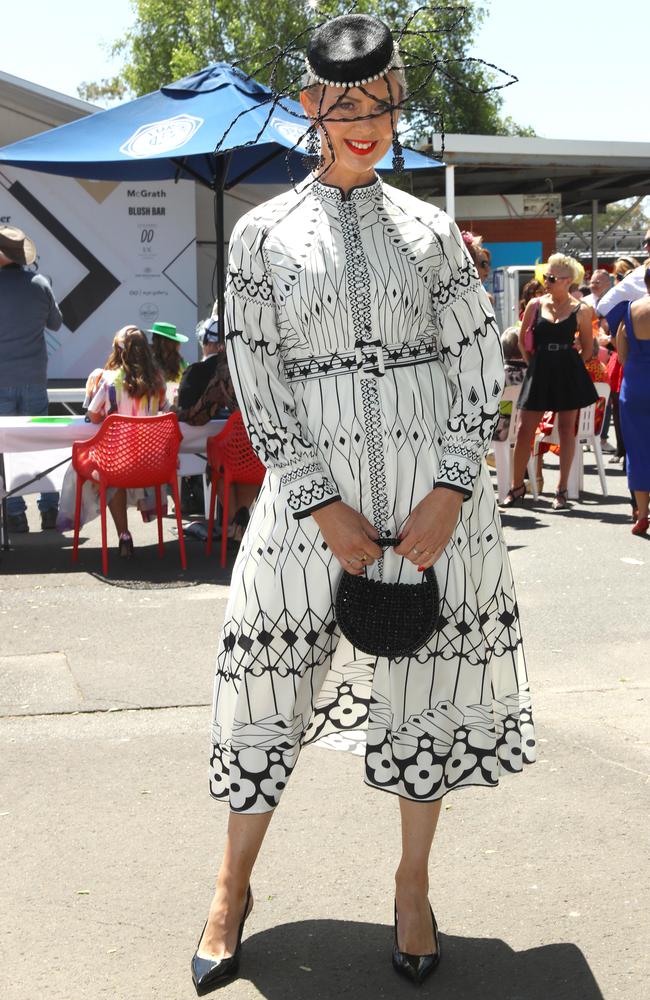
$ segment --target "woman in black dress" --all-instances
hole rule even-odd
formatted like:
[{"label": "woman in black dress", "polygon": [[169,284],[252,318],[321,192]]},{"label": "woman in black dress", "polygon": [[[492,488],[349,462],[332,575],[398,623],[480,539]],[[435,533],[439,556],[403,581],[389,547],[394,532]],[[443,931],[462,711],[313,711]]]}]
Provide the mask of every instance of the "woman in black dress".
[{"label": "woman in black dress", "polygon": [[[577,279],[577,268],[572,258],[558,253],[550,255],[544,280],[547,294],[529,302],[523,315],[520,333],[520,349],[528,368],[518,401],[519,425],[513,458],[511,488],[501,506],[510,507],[522,501],[526,492],[523,479],[530,453],[531,439],[545,410],[556,411],[560,443],[560,476],[553,504],[554,509],[565,508],[568,499],[567,482],[575,450],[575,423],[578,410],[596,401],[598,397],[584,365],[584,359],[592,358],[593,338],[590,308],[572,297],[568,289]],[[533,331],[534,352],[530,355],[525,346],[525,334],[530,326]],[[579,337],[580,351],[575,349],[576,333]]]}]

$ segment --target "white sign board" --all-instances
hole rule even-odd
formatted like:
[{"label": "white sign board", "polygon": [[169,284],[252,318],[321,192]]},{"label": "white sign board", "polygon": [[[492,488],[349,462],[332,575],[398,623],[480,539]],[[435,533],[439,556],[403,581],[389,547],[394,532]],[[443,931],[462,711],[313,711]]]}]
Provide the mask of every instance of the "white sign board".
[{"label": "white sign board", "polygon": [[523,213],[525,217],[551,217],[559,219],[562,213],[561,194],[550,193],[548,194],[528,194],[523,196]]},{"label": "white sign board", "polygon": [[[65,319],[60,331],[47,333],[49,379],[81,379],[107,359],[114,333],[128,323],[146,329],[157,320],[174,323],[180,331],[191,336],[197,322],[195,187],[192,181],[130,182],[86,181],[2,166],[0,170],[0,222],[21,228],[34,240],[38,255],[35,267],[49,278]],[[194,338],[186,346],[187,360],[195,360]]]}]

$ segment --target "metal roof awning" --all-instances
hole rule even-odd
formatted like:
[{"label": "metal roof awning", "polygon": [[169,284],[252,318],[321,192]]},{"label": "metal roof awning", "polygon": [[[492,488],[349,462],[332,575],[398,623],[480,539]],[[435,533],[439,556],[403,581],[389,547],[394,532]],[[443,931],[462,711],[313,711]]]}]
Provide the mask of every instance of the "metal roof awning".
[{"label": "metal roof awning", "polygon": [[[623,142],[556,140],[537,137],[462,135],[451,134],[444,137],[444,151],[442,158],[447,166],[455,166],[455,196],[476,196],[522,194],[561,194],[564,215],[592,213],[594,200],[603,208],[608,204],[627,198],[650,196],[650,142]],[[445,178],[442,172],[425,178],[414,177],[414,194],[445,195]],[[440,135],[433,135],[430,142],[420,148],[439,156],[442,144]]]}]

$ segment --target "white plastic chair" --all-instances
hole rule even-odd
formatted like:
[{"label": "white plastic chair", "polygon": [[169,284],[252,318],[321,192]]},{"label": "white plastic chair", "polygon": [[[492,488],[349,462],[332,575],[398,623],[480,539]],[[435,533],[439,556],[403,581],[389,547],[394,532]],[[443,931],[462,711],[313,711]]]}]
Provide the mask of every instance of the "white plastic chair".
[{"label": "white plastic chair", "polygon": [[[608,496],[608,491],[604,463],[599,434],[595,433],[596,402],[581,409],[579,414],[578,429],[576,435],[576,448],[567,483],[568,494],[569,498],[574,500],[579,499],[580,492],[584,485],[584,470],[583,445],[589,445],[592,449],[595,457],[603,496]],[[539,443],[560,444],[558,428],[556,420],[551,434],[536,438],[533,453],[533,458],[535,465],[539,449]],[[604,399],[606,406],[610,393],[610,386],[606,383],[598,382],[594,384],[599,396]]]},{"label": "white plastic chair", "polygon": [[[511,482],[511,463],[512,453],[516,442],[517,418],[517,411],[516,406],[522,385],[515,385],[505,387],[501,402],[512,402],[512,410],[508,438],[504,441],[492,441],[491,447],[495,457],[498,496],[499,502],[504,500],[510,488]],[[528,462],[528,474],[534,499],[538,500],[538,495],[536,483],[535,464],[531,455]]]},{"label": "white plastic chair", "polygon": [[[572,465],[572,472],[576,477],[576,485],[578,494],[584,487],[584,457],[583,450],[585,445],[590,446],[594,454],[601,487],[602,496],[608,496],[608,490],[600,436],[595,431],[596,408],[598,404],[594,403],[580,411],[579,424],[576,439],[576,451]],[[610,386],[606,383],[598,382],[594,384],[600,398],[604,399],[606,407],[610,394]]]}]

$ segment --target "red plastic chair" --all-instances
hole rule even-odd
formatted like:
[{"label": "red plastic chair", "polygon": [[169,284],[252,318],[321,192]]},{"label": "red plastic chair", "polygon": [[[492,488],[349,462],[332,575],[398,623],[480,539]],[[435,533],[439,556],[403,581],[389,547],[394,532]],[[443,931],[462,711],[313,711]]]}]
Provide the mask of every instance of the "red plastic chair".
[{"label": "red plastic chair", "polygon": [[221,566],[225,568],[227,553],[229,505],[230,486],[234,483],[261,485],[266,473],[266,469],[259,460],[251,444],[239,410],[231,415],[222,431],[207,440],[207,454],[211,472],[211,485],[206,554],[210,555],[212,548],[212,535],[215,511],[217,479],[221,476],[224,480],[221,558]]},{"label": "red plastic chair", "polygon": [[97,433],[90,440],[74,442],[72,450],[72,465],[77,474],[77,481],[74,528],[73,561],[77,561],[82,487],[87,479],[99,486],[102,541],[102,564],[104,576],[108,574],[108,559],[106,517],[106,490],[111,487],[128,489],[133,488],[154,487],[156,494],[159,557],[163,557],[161,486],[170,483],[175,506],[182,568],[186,570],[186,558],[177,477],[178,449],[182,438],[176,414],[168,413],[158,416],[134,417],[111,414],[102,422]]}]

